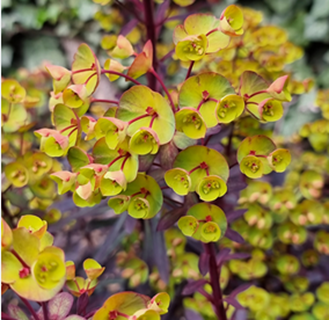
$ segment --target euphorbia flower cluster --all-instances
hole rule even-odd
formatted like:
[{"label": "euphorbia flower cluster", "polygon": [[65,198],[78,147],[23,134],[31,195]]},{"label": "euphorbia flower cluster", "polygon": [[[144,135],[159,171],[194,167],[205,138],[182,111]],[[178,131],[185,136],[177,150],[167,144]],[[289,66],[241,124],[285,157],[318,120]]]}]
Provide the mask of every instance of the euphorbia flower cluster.
[{"label": "euphorbia flower cluster", "polygon": [[[23,298],[40,302],[49,301],[49,306],[66,295],[58,292],[65,287],[77,299],[78,317],[112,320],[155,320],[168,311],[170,297],[174,296],[175,285],[188,280],[181,294],[189,296],[182,301],[186,308],[199,312],[206,318],[225,320],[239,308],[246,307],[256,319],[285,318],[292,312],[306,312],[315,302],[314,294],[308,291],[309,283],[299,272],[318,263],[318,254],[329,255],[329,234],[323,230],[317,230],[312,236],[312,249],[304,252],[300,260],[285,248],[289,245],[300,246],[308,242],[309,232],[307,228],[329,223],[328,204],[319,202],[326,182],[324,174],[316,165],[325,160],[302,155],[300,164],[296,164],[284,141],[273,138],[271,127],[262,126],[281,119],[293,95],[307,92],[312,86],[312,80],[297,81],[283,68],[302,56],[301,49],[288,42],[286,33],[281,28],[260,25],[261,14],[235,5],[228,6],[218,17],[209,13],[193,13],[174,26],[172,44],[156,43],[161,27],[169,16],[156,26],[153,15],[153,1],[144,0],[135,4],[144,8],[144,20],[133,10],[136,21],[145,23],[145,30],[137,24],[129,31],[118,35],[106,34],[100,44],[110,57],[102,63],[88,44],[81,44],[74,56],[70,70],[60,66],[46,64],[46,71],[54,82],[49,103],[53,128],[38,128],[34,132],[40,143],[40,152],[22,152],[17,160],[8,162],[4,170],[9,185],[16,188],[28,186],[37,198],[45,199],[53,190],[53,181],[57,183],[59,196],[69,193],[77,207],[93,207],[105,199],[116,215],[126,212],[134,219],[143,220],[141,229],[126,238],[135,244],[133,248],[126,248],[117,256],[117,263],[122,269],[121,275],[133,287],[149,282],[158,293],[152,299],[139,293],[123,292],[110,296],[99,309],[87,314],[86,304],[105,268],[92,258],[86,259],[82,265],[87,278],[77,276],[74,261],[65,261],[63,251],[53,245],[53,238],[47,231],[47,222],[33,215],[22,215],[13,231],[3,219],[2,239],[3,283]],[[25,107],[35,102],[15,80],[4,80],[2,85],[4,132],[13,132],[22,128],[27,118]],[[137,253],[143,239],[157,243],[153,223],[158,221],[157,232],[166,230],[164,237],[170,266],[170,279],[161,279],[164,273],[159,264],[153,269]],[[264,278],[271,268],[286,291],[291,292],[289,307],[284,306],[286,293],[269,293],[262,288],[254,286],[233,288],[228,296],[222,293],[232,275],[245,281]],[[322,119],[302,128],[301,133],[319,153],[328,149],[328,123]],[[120,96],[103,99],[96,98],[100,81],[112,82],[124,78],[128,87]],[[184,81],[167,83],[164,61],[172,56],[173,71],[180,66],[188,68]],[[283,187],[273,189],[265,179],[271,179],[273,172],[284,173],[291,161],[295,167],[287,176]],[[313,312],[317,320],[321,320],[328,289],[325,284],[317,289],[318,301]],[[113,11],[112,21],[106,21],[106,15],[98,11],[97,18],[105,30],[114,21],[122,23],[119,11]],[[317,102],[327,118],[327,91],[319,91]],[[186,7],[195,1],[176,0],[176,4]],[[160,3],[157,20],[166,10],[165,5]],[[65,163],[52,158],[67,158],[69,166]],[[93,112],[95,106],[102,106],[101,111]],[[103,6],[110,2],[94,0]],[[246,181],[249,187],[242,191]]]}]

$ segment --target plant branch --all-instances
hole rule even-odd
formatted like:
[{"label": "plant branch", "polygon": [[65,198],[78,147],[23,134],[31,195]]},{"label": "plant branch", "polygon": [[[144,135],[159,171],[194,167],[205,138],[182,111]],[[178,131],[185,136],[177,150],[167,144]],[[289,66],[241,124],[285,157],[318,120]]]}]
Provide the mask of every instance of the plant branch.
[{"label": "plant branch", "polygon": [[[81,122],[80,118],[77,113],[73,108],[72,110],[76,118],[77,124],[77,131],[78,129],[77,138],[75,144],[77,147],[81,138],[82,131]],[[72,130],[69,135],[74,131]]]},{"label": "plant branch", "polygon": [[42,304],[43,316],[44,314],[44,320],[49,320],[48,311],[47,304],[48,303],[44,302]]},{"label": "plant branch", "polygon": [[171,50],[165,55],[160,59],[160,62],[163,62],[169,58],[174,54],[175,50],[176,49],[173,49]]},{"label": "plant branch", "polygon": [[132,10],[124,4],[121,2],[117,0],[115,0],[115,4],[116,4],[124,10],[125,10],[133,15],[139,22],[144,23],[144,22],[138,15],[136,11]]},{"label": "plant branch", "polygon": [[227,320],[227,317],[223,303],[223,299],[221,290],[220,285],[220,276],[218,270],[217,264],[216,263],[216,259],[215,244],[211,242],[210,243],[204,244],[205,251],[209,256],[209,265],[210,283],[213,293],[213,303],[212,303],[216,313],[218,320]]},{"label": "plant branch", "polygon": [[[150,40],[152,44],[153,54],[153,58],[152,65],[154,70],[157,70],[157,65],[158,65],[157,61],[156,50],[156,27],[154,21],[154,4],[153,0],[143,0],[144,16],[144,21],[147,33],[147,40]],[[156,90],[156,84],[155,77],[154,73],[150,73],[152,74],[148,76],[148,80],[149,86],[152,90]]]},{"label": "plant branch", "polygon": [[173,111],[175,114],[176,109],[174,103],[170,94],[167,88],[164,83],[160,77],[153,68],[149,71],[155,76],[155,78],[158,80],[166,94],[168,98]]},{"label": "plant branch", "polygon": [[128,80],[136,84],[137,85],[141,85],[141,83],[129,76],[125,74],[119,72],[108,70],[102,70],[101,73],[104,74],[106,73],[111,74],[117,75],[121,77],[123,77]]},{"label": "plant branch", "polygon": [[32,307],[30,303],[24,298],[20,297],[22,301],[28,309],[33,317],[34,317],[35,320],[40,320],[40,319],[35,311]]},{"label": "plant branch", "polygon": [[194,65],[195,61],[191,61],[189,68],[187,72],[187,74],[185,80],[187,80],[190,76]]},{"label": "plant branch", "polygon": [[260,94],[267,93],[267,90],[263,90],[256,92],[250,95],[249,94],[247,98],[250,99],[255,96]]},{"label": "plant branch", "polygon": [[100,99],[93,99],[95,98],[91,99],[91,103],[97,102],[102,103],[106,103],[117,104],[118,106],[119,102],[119,101],[114,100]]}]

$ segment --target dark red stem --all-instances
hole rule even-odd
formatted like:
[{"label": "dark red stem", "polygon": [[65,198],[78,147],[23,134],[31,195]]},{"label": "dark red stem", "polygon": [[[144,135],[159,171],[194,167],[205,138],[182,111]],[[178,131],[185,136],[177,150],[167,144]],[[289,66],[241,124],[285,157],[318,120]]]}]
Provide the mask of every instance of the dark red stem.
[{"label": "dark red stem", "polygon": [[[153,0],[143,0],[144,16],[144,21],[147,33],[147,39],[151,41],[152,42],[153,54],[153,60],[152,65],[154,70],[157,70],[156,44],[156,27],[154,21],[154,4]],[[149,86],[152,90],[156,90],[156,85],[155,76],[152,72],[149,76],[148,74],[148,80]]]},{"label": "dark red stem", "polygon": [[197,108],[197,110],[198,112],[205,101],[203,99],[199,104]]},{"label": "dark red stem", "polygon": [[115,163],[115,162],[124,157],[126,156],[123,155],[121,155],[117,157],[113,160],[107,165],[109,167]]},{"label": "dark red stem", "polygon": [[202,168],[200,166],[200,165],[190,170],[189,173],[190,174],[197,170],[198,169]]},{"label": "dark red stem", "polygon": [[84,84],[85,85],[87,85],[90,79],[96,75],[97,75],[97,72],[96,72],[92,74],[87,78],[87,79]]},{"label": "dark red stem", "polygon": [[83,69],[72,71],[72,74],[75,74],[89,71],[93,71],[95,69],[91,68],[85,68],[87,69]]},{"label": "dark red stem", "polygon": [[195,61],[191,61],[189,68],[187,72],[187,74],[185,80],[187,80],[190,76],[194,65]]},{"label": "dark red stem", "polygon": [[154,69],[151,69],[150,71],[155,77],[159,82],[165,92],[168,97],[169,101],[173,111],[174,112],[176,111],[174,103],[170,94],[167,88],[161,78],[156,72]]},{"label": "dark red stem", "polygon": [[123,162],[122,161],[121,170],[125,169],[124,168],[125,164],[128,159],[129,159],[130,155],[126,155],[126,156]]},{"label": "dark red stem", "polygon": [[77,129],[78,131],[78,127],[75,127],[73,130],[72,129],[68,135],[70,137]]},{"label": "dark red stem", "polygon": [[119,102],[119,101],[104,99],[94,99],[94,97],[91,101],[91,103],[97,102],[104,103],[108,103],[117,104],[118,106]]},{"label": "dark red stem", "polygon": [[216,257],[215,244],[211,242],[204,245],[205,252],[209,255],[209,265],[210,283],[213,293],[213,301],[212,303],[216,313],[218,320],[227,320],[227,317],[223,302],[222,292],[221,291],[219,278],[220,276],[216,262]]},{"label": "dark red stem", "polygon": [[102,70],[101,73],[104,74],[106,73],[111,74],[117,75],[123,77],[132,82],[136,84],[137,85],[141,85],[141,83],[129,76],[125,74],[119,72],[108,70]]},{"label": "dark red stem", "polygon": [[24,267],[30,269],[30,268],[23,260],[18,254],[15,250],[11,250],[11,252],[20,262],[23,266]]},{"label": "dark red stem", "polygon": [[129,121],[128,124],[129,125],[139,120],[150,116],[149,114],[146,114],[139,116]]},{"label": "dark red stem", "polygon": [[65,128],[64,128],[58,132],[62,133],[68,130],[77,126],[77,124],[74,124],[69,126]]},{"label": "dark red stem", "polygon": [[42,302],[42,307],[44,318],[44,320],[49,320],[49,316],[48,311],[47,304],[46,302]]},{"label": "dark red stem", "polygon": [[249,101],[245,104],[249,105],[248,104],[258,105],[258,103],[256,102]]},{"label": "dark red stem", "polygon": [[34,317],[35,320],[40,320],[40,319],[37,314],[28,301],[29,300],[23,299],[25,298],[20,297],[22,301],[28,309],[33,317]]},{"label": "dark red stem", "polygon": [[218,28],[214,29],[213,29],[209,31],[206,35],[207,36],[208,36],[213,33],[219,30],[218,29]]},{"label": "dark red stem", "polygon": [[154,121],[158,116],[157,114],[154,114],[152,117],[149,127],[152,128]]},{"label": "dark red stem", "polygon": [[160,59],[160,62],[163,62],[169,58],[174,54],[175,50],[176,49],[173,49],[171,50],[164,56]]},{"label": "dark red stem", "polygon": [[260,94],[267,93],[267,91],[266,90],[263,90],[256,92],[252,94],[249,96],[248,95],[248,99],[249,99],[255,96]]}]

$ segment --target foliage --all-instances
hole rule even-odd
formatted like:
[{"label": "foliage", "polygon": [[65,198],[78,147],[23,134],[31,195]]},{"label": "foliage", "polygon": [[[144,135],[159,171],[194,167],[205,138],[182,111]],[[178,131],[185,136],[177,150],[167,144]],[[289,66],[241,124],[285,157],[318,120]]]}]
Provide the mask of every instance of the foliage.
[{"label": "foliage", "polygon": [[[315,102],[324,117],[302,126],[298,134],[281,137],[279,127],[300,95],[311,93],[315,84],[313,78],[299,78],[293,67],[303,56],[302,48],[290,42],[285,29],[262,23],[262,12],[232,4],[223,9],[220,14],[197,12],[198,4],[193,1],[133,1],[135,9],[130,8],[128,3],[105,1],[94,0],[99,9],[94,18],[107,33],[101,40],[102,52],[99,57],[89,45],[82,43],[77,49],[70,68],[49,63],[33,74],[21,69],[17,79],[7,78],[2,80],[2,144],[4,181],[2,192],[2,291],[8,296],[14,292],[36,320],[63,319],[155,320],[164,315],[163,319],[237,319],[242,309],[248,319],[328,319],[328,276],[325,271],[314,277],[328,261],[329,249],[329,209],[328,188],[329,158],[328,89],[318,89]],[[48,230],[48,224],[58,240],[64,233],[73,233],[85,228],[91,250],[77,263],[72,252],[64,252]],[[25,310],[10,302],[3,319],[26,319]],[[121,90],[120,94],[100,99],[98,93],[103,83]],[[108,234],[94,246],[90,230],[108,227]],[[105,288],[117,273],[126,285],[111,291]],[[50,80],[53,88],[46,109],[43,104]],[[38,302],[42,307],[36,312],[29,301]],[[108,216],[97,222],[94,216],[102,213]],[[176,77],[187,68],[186,79]],[[165,37],[172,32],[172,42]]]}]

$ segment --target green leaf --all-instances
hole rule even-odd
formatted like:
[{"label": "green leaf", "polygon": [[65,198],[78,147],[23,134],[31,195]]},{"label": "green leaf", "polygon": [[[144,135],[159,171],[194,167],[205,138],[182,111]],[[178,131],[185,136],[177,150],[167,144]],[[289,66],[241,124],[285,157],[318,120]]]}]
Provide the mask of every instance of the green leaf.
[{"label": "green leaf", "polygon": [[231,94],[226,96],[220,101],[220,102],[216,108],[216,113],[218,120],[219,123],[229,123],[233,121],[239,117],[243,112],[245,107],[244,99],[240,96]]},{"label": "green leaf", "polygon": [[226,184],[223,179],[217,176],[213,175],[210,175],[203,178],[198,185],[196,191],[200,197],[201,200],[206,201],[213,201],[219,197],[221,197],[227,192],[227,188]]},{"label": "green leaf", "polygon": [[92,280],[96,279],[104,272],[105,268],[106,267],[101,267],[101,266],[98,262],[93,259],[88,258],[90,259],[86,259],[83,264],[84,271],[85,271],[88,278],[88,279]]},{"label": "green leaf", "polygon": [[76,178],[76,174],[68,171],[58,171],[60,172],[56,172],[50,175],[50,178],[54,180],[57,183],[58,187],[58,194],[61,195],[71,190],[72,192],[73,190]]},{"label": "green leaf", "polygon": [[58,104],[54,107],[53,114],[52,114],[54,125],[55,123],[56,130],[60,131],[66,128],[70,128],[67,130],[63,131],[67,136],[72,129],[73,129],[72,125],[76,125],[77,127],[77,121],[74,112],[67,106],[63,104]]},{"label": "green leaf", "polygon": [[207,128],[201,115],[198,111],[192,108],[183,108],[179,110],[179,111],[175,113],[176,125],[176,130],[182,131],[188,137],[192,139],[197,139],[204,138],[207,130]]},{"label": "green leaf", "polygon": [[130,203],[131,198],[128,196],[122,195],[118,195],[118,196],[111,198],[108,202],[108,206],[112,208],[116,214],[120,214],[127,210]]},{"label": "green leaf", "polygon": [[117,112],[117,118],[124,121],[131,121],[140,116],[149,115],[130,124],[128,128],[128,135],[132,136],[134,133],[142,127],[149,127],[151,123],[153,116],[157,116],[153,120],[151,128],[155,131],[159,139],[161,145],[169,142],[173,137],[175,130],[175,121],[173,112],[166,99],[158,93],[154,92],[147,87],[139,85],[141,86],[135,86],[124,92],[120,100],[120,106]]},{"label": "green leaf", "polygon": [[73,172],[77,172],[80,168],[89,164],[90,162],[90,158],[89,158],[87,153],[82,149],[78,147],[74,146],[69,149],[67,157],[70,164]]},{"label": "green leaf", "polygon": [[269,157],[268,155],[268,160],[270,164],[274,171],[279,172],[284,172],[291,161],[291,155],[288,149],[276,149],[274,152],[270,153]]},{"label": "green leaf", "polygon": [[248,177],[254,179],[262,177],[264,173],[263,163],[259,158],[255,156],[250,155],[242,158],[240,162],[240,168],[241,172],[245,174]]},{"label": "green leaf", "polygon": [[244,31],[243,30],[242,28],[244,23],[243,13],[241,9],[237,6],[235,5],[230,5],[223,11],[220,17],[220,25],[221,31],[230,36],[238,36],[242,35]]},{"label": "green leaf", "polygon": [[[162,192],[160,188],[155,179],[150,176],[143,174],[139,173],[134,181],[128,184],[127,190],[122,194],[125,195],[132,196],[132,198],[128,208],[128,213],[134,216],[143,215],[142,219],[149,219],[155,216],[160,210],[162,206],[163,201],[163,197]],[[138,211],[141,211],[140,215]]]},{"label": "green leaf", "polygon": [[53,84],[54,94],[57,94],[63,91],[68,85],[71,79],[71,72],[65,68],[63,67],[49,64],[45,64],[45,68],[53,80]]},{"label": "green leaf", "polygon": [[113,196],[117,195],[122,191],[126,189],[126,179],[123,172],[121,171],[116,171],[110,172],[109,170],[102,178],[100,184],[100,189],[103,196]]},{"label": "green leaf", "polygon": [[198,109],[206,124],[208,129],[217,125],[218,121],[215,116],[215,111],[219,101],[229,94],[234,94],[235,92],[227,79],[219,74],[211,72],[207,72],[191,77],[184,82],[180,90],[178,99],[180,108],[190,107],[191,108]]},{"label": "green leaf", "polygon": [[190,174],[190,176],[192,183],[190,191],[195,191],[198,185],[202,179],[208,175],[214,176],[218,176],[226,182],[228,178],[229,174],[229,168],[227,163],[224,157],[220,153],[213,149],[208,148],[204,146],[191,146],[180,152],[176,158],[174,164],[174,168],[180,168],[185,170],[189,172],[193,170]]},{"label": "green leaf", "polygon": [[86,87],[88,95],[91,95],[96,89],[98,85],[101,73],[101,69],[98,61],[94,53],[89,46],[83,43],[78,48],[78,50],[74,56],[74,60],[72,64],[72,80],[74,84],[79,84],[83,85],[87,82]]},{"label": "green leaf", "polygon": [[28,170],[21,163],[16,161],[8,164],[4,167],[4,172],[6,176],[6,177],[14,186],[19,188],[24,186],[28,183],[29,177]]},{"label": "green leaf", "polygon": [[100,320],[107,319],[109,314],[112,312],[119,312],[131,316],[136,312],[142,309],[146,309],[147,303],[150,299],[143,295],[137,293],[131,292],[123,292],[119,293],[113,295],[105,301],[103,305],[95,314],[93,318],[95,320]]},{"label": "green leaf", "polygon": [[205,56],[208,42],[207,43],[207,38],[205,35],[201,34],[199,35],[190,35],[185,38],[181,41],[178,42],[175,49],[175,52],[178,58],[183,61],[197,61],[201,59]]},{"label": "green leaf", "polygon": [[182,196],[188,194],[191,187],[191,179],[189,175],[188,171],[185,170],[180,168],[173,168],[175,169],[171,169],[166,172],[164,178],[168,186],[173,189],[175,193]]},{"label": "green leaf", "polygon": [[14,104],[22,102],[25,98],[26,94],[26,90],[15,80],[11,79],[7,79],[1,82],[1,94],[5,99],[9,101],[9,103],[14,103]]},{"label": "green leaf", "polygon": [[129,149],[134,153],[140,155],[152,154],[156,154],[158,151],[160,142],[158,137],[155,131],[149,128],[143,127],[142,127],[134,133],[131,138],[129,142]]},{"label": "green leaf", "polygon": [[192,216],[183,216],[185,217],[181,217],[178,222],[178,226],[179,228],[185,236],[192,236],[196,231],[199,226],[199,223],[197,219]]}]

